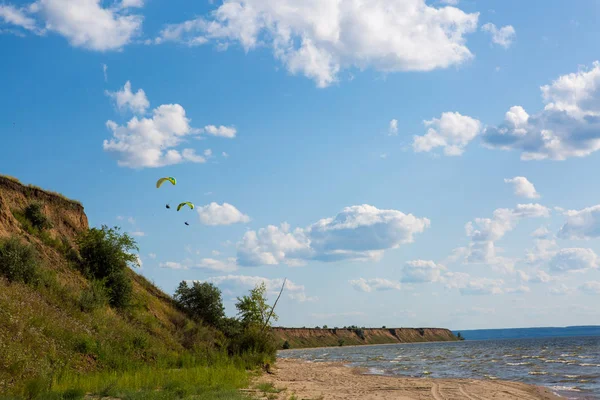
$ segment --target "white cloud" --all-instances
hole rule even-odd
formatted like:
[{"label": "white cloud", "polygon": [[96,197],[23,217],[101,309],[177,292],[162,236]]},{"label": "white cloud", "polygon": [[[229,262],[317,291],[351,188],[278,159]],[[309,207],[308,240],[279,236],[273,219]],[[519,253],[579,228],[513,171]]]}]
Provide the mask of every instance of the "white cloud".
[{"label": "white cloud", "polygon": [[156,259],[156,257],[157,257],[155,253],[149,253],[149,254],[148,256],[152,259]]},{"label": "white cloud", "polygon": [[551,233],[549,230],[546,226],[543,226],[538,228],[534,231],[531,234],[532,237],[543,239],[547,239],[551,237]]},{"label": "white cloud", "polygon": [[556,278],[550,275],[544,271],[542,270],[536,270],[533,275],[534,276],[529,279],[529,282],[534,283],[548,283],[556,280]]},{"label": "white cloud", "polygon": [[250,217],[244,214],[231,204],[225,203],[220,205],[215,202],[213,202],[205,206],[198,207],[197,209],[200,219],[203,224],[212,226],[223,225],[229,225],[237,223],[246,223],[250,221]]},{"label": "white cloud", "polygon": [[464,287],[459,288],[460,293],[464,295],[481,295],[498,294],[502,294],[504,290],[500,287],[505,283],[502,279],[476,278],[468,281]]},{"label": "white cloud", "polygon": [[548,261],[555,255],[558,250],[558,245],[554,239],[537,239],[533,241],[535,245],[533,249],[528,249],[526,252],[526,261],[530,264],[536,264],[542,262]]},{"label": "white cloud", "polygon": [[38,33],[43,33],[37,28],[35,19],[34,19],[27,15],[27,9],[18,9],[11,5],[0,4],[0,21],[4,21],[4,23],[14,25],[20,27],[24,29]]},{"label": "white cloud", "polygon": [[[130,81],[127,81],[122,89],[116,92],[105,91],[105,94],[115,100],[117,106],[120,111],[128,110],[136,114],[144,114],[150,105],[150,104],[143,89],[139,89],[135,94],[131,90],[131,85]],[[106,80],[106,68],[104,70]]]},{"label": "white cloud", "polygon": [[144,0],[122,0],[121,3],[121,7],[124,8],[129,8],[127,7],[136,8],[140,8],[144,6]]},{"label": "white cloud", "polygon": [[577,211],[578,210],[569,210],[565,212],[567,219],[566,223],[561,227],[557,235],[559,238],[566,239],[590,239],[600,237],[600,204]]},{"label": "white cloud", "polygon": [[508,288],[504,289],[505,294],[506,293],[510,293],[523,294],[528,293],[531,291],[529,287],[523,285],[515,288]]},{"label": "white cloud", "polygon": [[237,133],[236,129],[232,127],[222,126],[208,125],[204,127],[204,132],[210,135],[219,137],[230,138],[235,138]]},{"label": "white cloud", "polygon": [[430,127],[424,136],[413,136],[413,148],[415,152],[429,152],[438,147],[443,147],[445,155],[450,156],[460,156],[464,152],[464,148],[479,134],[482,128],[481,122],[468,116],[464,116],[457,112],[444,112],[439,119],[435,118],[428,121],[424,121],[425,126]]},{"label": "white cloud", "polygon": [[108,67],[106,64],[102,64],[104,80],[106,83],[108,79],[107,71]]},{"label": "white cloud", "polygon": [[389,135],[393,136],[398,134],[398,120],[396,119],[392,119],[389,123]]},{"label": "white cloud", "polygon": [[442,280],[442,274],[446,269],[446,267],[429,260],[412,260],[406,262],[403,268],[402,282],[419,283],[437,282]]},{"label": "white cloud", "polygon": [[453,6],[458,5],[459,1],[460,0],[441,0],[439,1],[443,4],[451,5]]},{"label": "white cloud", "polygon": [[204,258],[198,263],[194,267],[208,270],[212,271],[227,272],[232,272],[237,270],[237,267],[235,258],[228,258],[224,261],[208,258]]},{"label": "white cloud", "polygon": [[[279,292],[283,284],[284,280],[279,278],[271,279],[257,276],[235,275],[227,275],[208,278],[206,281],[225,288],[230,289],[240,288],[251,289],[257,285],[264,282],[267,288],[268,293],[276,296]],[[316,297],[310,297],[306,295],[305,288],[303,285],[299,285],[288,279],[285,284],[284,293],[291,299],[300,302],[315,301],[319,299]]]},{"label": "white cloud", "polygon": [[222,152],[222,157],[227,158],[229,157],[229,154],[225,152]]},{"label": "white cloud", "polygon": [[162,268],[164,268],[178,270],[187,270],[188,268],[187,266],[181,263],[168,261],[167,262],[158,264]]},{"label": "white cloud", "polygon": [[291,232],[289,225],[284,223],[279,227],[270,225],[257,231],[248,231],[237,245],[238,262],[242,265],[258,265],[286,263],[298,264],[310,260],[317,260],[329,262],[344,260],[378,260],[385,250],[397,248],[401,245],[413,242],[413,235],[424,231],[431,224],[427,218],[420,218],[394,210],[381,210],[366,204],[344,208],[336,217],[322,219],[306,228],[297,228]]},{"label": "white cloud", "polygon": [[509,48],[516,36],[516,32],[513,26],[509,25],[503,27],[499,29],[492,23],[487,23],[481,27],[482,31],[490,33],[492,37],[492,42],[496,44],[500,45],[505,48]]},{"label": "white cloud", "polygon": [[580,290],[586,293],[591,294],[600,294],[600,281],[589,281],[579,286]]},{"label": "white cloud", "polygon": [[570,288],[564,284],[562,284],[557,287],[554,287],[550,289],[550,293],[554,295],[565,295],[569,294],[573,292],[573,290],[574,289]]},{"label": "white cloud", "polygon": [[506,183],[512,183],[514,187],[514,191],[515,195],[522,197],[533,199],[541,197],[536,190],[533,184],[525,177],[519,176],[512,178],[505,178],[504,181]]},{"label": "white cloud", "polygon": [[135,232],[131,232],[130,235],[136,237],[141,237],[145,236],[145,233],[141,231],[133,231]]},{"label": "white cloud", "polygon": [[497,127],[487,127],[482,138],[487,147],[505,150],[521,150],[521,160],[563,160],[573,157],[585,157],[600,149],[600,62],[596,61],[591,69],[581,69],[576,73],[561,76],[551,84],[540,87],[545,105],[544,110],[530,117],[521,106],[512,107],[506,115],[505,122]]},{"label": "white cloud", "polygon": [[468,14],[455,7],[436,8],[427,4],[424,0],[408,0],[392,2],[379,0],[368,0],[361,2],[349,0],[332,1],[256,0],[224,0],[222,4],[207,16],[167,26],[154,43],[174,41],[192,45],[215,41],[220,49],[226,49],[232,44],[239,43],[247,52],[258,47],[271,47],[275,58],[282,62],[291,74],[300,73],[315,81],[318,87],[326,87],[337,81],[340,71],[354,67],[361,69],[372,68],[384,72],[407,71],[426,71],[459,65],[475,57],[465,45],[465,35],[476,31],[479,13]]},{"label": "white cloud", "polygon": [[357,290],[365,292],[379,291],[394,290],[400,290],[402,285],[398,282],[380,278],[374,278],[368,279],[360,278],[357,280],[350,280],[349,283]]},{"label": "white cloud", "polygon": [[133,38],[140,34],[143,20],[143,16],[129,14],[127,8],[103,8],[100,0],[38,0],[29,9],[38,14],[44,19],[46,29],[58,33],[67,39],[71,45],[97,51],[118,50],[131,42]]},{"label": "white cloud", "polygon": [[113,134],[113,139],[103,141],[103,149],[116,155],[118,166],[133,168],[143,168],[147,167],[154,168],[186,162],[201,163],[206,161],[204,157],[197,155],[193,149],[184,149],[180,151],[173,148],[181,144],[185,136],[195,134],[189,123],[190,121],[186,116],[184,108],[178,104],[160,105],[154,109],[152,118],[141,118],[133,117],[126,125],[122,126],[109,119],[106,124]]},{"label": "white cloud", "polygon": [[598,268],[598,257],[593,250],[585,248],[565,248],[559,250],[549,262],[550,271],[561,272],[570,272],[585,271],[583,270]]},{"label": "white cloud", "polygon": [[450,289],[463,288],[465,287],[471,278],[468,273],[460,272],[446,272],[443,278],[446,283],[446,287]]},{"label": "white cloud", "polygon": [[470,237],[471,241],[468,250],[463,253],[467,262],[481,263],[505,263],[509,261],[496,255],[496,251],[495,242],[499,240],[508,232],[514,229],[520,220],[526,218],[535,218],[544,217],[546,218],[550,216],[550,209],[537,203],[531,204],[519,204],[513,209],[496,209],[493,214],[493,218],[477,218],[472,222],[468,222],[465,226],[466,234]]}]

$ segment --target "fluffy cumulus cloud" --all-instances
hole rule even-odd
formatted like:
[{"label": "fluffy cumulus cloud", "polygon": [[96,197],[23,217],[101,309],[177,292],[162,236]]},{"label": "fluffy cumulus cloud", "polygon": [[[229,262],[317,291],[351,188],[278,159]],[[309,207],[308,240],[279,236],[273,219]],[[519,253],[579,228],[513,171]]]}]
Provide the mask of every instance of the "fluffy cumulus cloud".
[{"label": "fluffy cumulus cloud", "polygon": [[402,275],[402,282],[415,283],[424,283],[441,281],[443,272],[446,271],[446,267],[429,260],[412,260],[406,262],[403,268]]},{"label": "fluffy cumulus cloud", "polygon": [[340,70],[351,68],[373,68],[384,72],[407,71],[425,71],[459,65],[474,57],[466,45],[466,35],[476,31],[479,13],[466,13],[455,7],[436,7],[426,4],[425,0],[406,0],[402,1],[370,0],[359,2],[351,0],[312,0],[300,2],[292,0],[224,0],[219,7],[206,16],[167,26],[154,42],[178,41],[191,45],[203,44],[213,40],[222,50],[237,42],[247,51],[260,47],[271,47],[275,58],[282,62],[291,74],[300,73],[314,80],[319,87],[325,87],[337,81]]},{"label": "fluffy cumulus cloud", "polygon": [[508,178],[504,179],[504,183],[511,183],[513,186],[515,195],[522,197],[533,199],[541,197],[533,185],[526,177],[518,176],[513,178],[508,179]]},{"label": "fluffy cumulus cloud", "polygon": [[[245,291],[253,288],[257,285],[263,283],[265,284],[268,293],[276,296],[279,292],[285,280],[279,278],[271,279],[257,276],[235,275],[226,275],[224,276],[219,276],[206,279],[206,281],[230,290],[238,290],[242,289]],[[312,296],[307,296],[305,287],[303,285],[299,285],[288,279],[285,284],[284,293],[291,299],[300,302],[315,301],[319,298]]]},{"label": "fluffy cumulus cloud", "polygon": [[508,209],[504,208],[495,210],[492,218],[477,218],[472,222],[468,222],[465,226],[467,236],[471,239],[471,243],[464,253],[465,261],[476,263],[496,263],[505,261],[503,258],[496,255],[496,251],[495,242],[501,239],[508,232],[514,229],[519,221],[526,218],[548,218],[550,215],[550,209],[542,205],[535,203],[531,204],[518,204],[514,209]]},{"label": "fluffy cumulus cloud", "polygon": [[361,278],[349,281],[350,285],[354,287],[356,290],[364,292],[380,291],[395,290],[400,290],[401,286],[400,282],[393,281],[386,279],[378,278],[374,278],[368,279]]},{"label": "fluffy cumulus cloud", "polygon": [[550,270],[558,273],[567,272],[578,272],[598,268],[599,258],[593,250],[586,248],[565,248],[560,250],[550,259],[549,264]]},{"label": "fluffy cumulus cloud", "polygon": [[504,123],[498,126],[487,127],[481,138],[487,147],[508,150],[516,150],[521,152],[521,160],[563,160],[573,157],[585,157],[600,149],[600,62],[596,61],[591,68],[582,68],[577,72],[561,76],[551,84],[540,87],[545,105],[543,110],[534,115],[530,115],[520,106],[514,106],[506,114]]},{"label": "fluffy cumulus cloud", "polygon": [[[133,168],[155,168],[187,162],[194,163],[206,163],[206,157],[212,154],[208,149],[203,155],[197,154],[195,150],[190,148],[177,149],[189,138],[197,137],[203,133],[202,129],[193,128],[184,108],[178,104],[164,104],[153,109],[151,116],[144,117],[136,115],[124,125],[120,125],[111,120],[106,121],[106,126],[112,133],[112,138],[103,142],[103,149],[115,157],[119,166]],[[123,88],[116,92],[107,92],[108,95],[114,99],[119,109],[128,110],[137,114],[145,114],[149,106],[149,102],[143,90],[132,91],[130,82],[128,80]]]},{"label": "fluffy cumulus cloud", "polygon": [[492,42],[501,46],[508,49],[516,38],[516,32],[513,26],[509,25],[499,28],[497,28],[495,24],[491,23],[487,23],[482,26],[482,31],[489,33],[491,36]]},{"label": "fluffy cumulus cloud", "polygon": [[250,221],[249,217],[241,212],[233,205],[226,203],[220,204],[213,202],[205,206],[198,207],[197,211],[199,215],[200,219],[203,224],[212,226],[223,225],[229,225],[237,223],[246,223]]},{"label": "fluffy cumulus cloud", "polygon": [[181,263],[169,261],[165,262],[158,265],[162,268],[178,270],[185,270],[190,268],[188,266]]},{"label": "fluffy cumulus cloud", "polygon": [[[149,106],[149,102],[143,89],[138,89],[137,93],[133,93],[131,89],[131,82],[127,81],[122,89],[115,92],[105,91],[106,94],[114,100],[119,110],[123,111],[128,110],[136,114],[144,114]],[[106,64],[104,69],[105,77],[106,79]]]},{"label": "fluffy cumulus cloud", "polygon": [[428,121],[424,121],[425,126],[429,127],[426,134],[422,136],[414,136],[413,141],[413,148],[415,152],[429,152],[438,147],[442,147],[446,156],[460,156],[464,152],[464,148],[479,134],[482,128],[480,121],[468,116],[464,116],[457,112],[444,112],[440,117]]},{"label": "fluffy cumulus cloud", "polygon": [[140,34],[143,21],[143,16],[131,13],[129,9],[143,6],[143,0],[124,0],[116,6],[104,7],[101,0],[39,0],[24,7],[18,9],[10,5],[0,5],[0,20],[6,24],[39,34],[43,34],[48,31],[56,33],[66,38],[72,46],[98,51],[120,50]]},{"label": "fluffy cumulus cloud", "polygon": [[569,210],[565,212],[567,219],[565,223],[560,229],[557,236],[563,239],[590,239],[600,237],[600,204],[580,210]]},{"label": "fluffy cumulus cloud", "polygon": [[322,219],[307,227],[291,230],[289,225],[284,223],[279,227],[271,225],[256,231],[248,231],[237,245],[238,262],[242,265],[273,265],[281,263],[298,264],[310,260],[318,260],[328,262],[343,260],[375,260],[380,258],[384,250],[397,248],[402,245],[413,242],[415,234],[421,233],[431,225],[427,218],[420,218],[394,210],[383,210],[364,204],[345,208],[334,217]]}]

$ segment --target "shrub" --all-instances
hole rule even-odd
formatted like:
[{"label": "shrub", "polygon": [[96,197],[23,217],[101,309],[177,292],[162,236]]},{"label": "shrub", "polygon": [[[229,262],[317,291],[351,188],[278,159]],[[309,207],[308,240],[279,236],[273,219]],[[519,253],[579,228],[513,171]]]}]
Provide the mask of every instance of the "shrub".
[{"label": "shrub", "polygon": [[286,339],[282,346],[283,349],[290,349],[291,346],[290,345],[289,341],[287,340]]},{"label": "shrub", "polygon": [[48,218],[45,216],[42,210],[42,203],[35,202],[28,205],[25,209],[24,214],[26,218],[30,221],[33,227],[40,230],[52,228],[52,225]]},{"label": "shrub", "polygon": [[346,341],[342,338],[341,337],[338,341],[338,346],[343,346],[345,342]]},{"label": "shrub", "polygon": [[0,274],[4,276],[11,282],[20,282],[30,284],[36,284],[39,280],[39,275],[38,258],[36,250],[30,245],[23,244],[17,237],[11,237],[0,242]]},{"label": "shrub", "polygon": [[96,279],[102,279],[107,277],[114,273],[125,269],[129,263],[135,263],[137,259],[136,255],[132,253],[132,250],[139,250],[134,239],[130,237],[127,233],[120,234],[118,227],[112,228],[103,225],[101,229],[93,228],[84,233],[78,238],[79,250],[81,258],[81,267],[83,272]]},{"label": "shrub", "polygon": [[104,281],[110,306],[122,308],[129,304],[132,294],[132,283],[126,272],[127,265],[131,263],[137,264],[137,257],[131,250],[138,250],[135,240],[126,233],[121,234],[118,227],[112,228],[103,225],[101,229],[93,228],[82,234],[78,239],[80,258],[79,265],[84,274],[90,278]]},{"label": "shrub", "polygon": [[73,388],[65,391],[62,395],[62,400],[77,400],[84,399],[85,395],[85,392],[81,389],[77,388]]},{"label": "shrub", "polygon": [[109,304],[114,307],[119,308],[123,308],[129,305],[132,297],[133,287],[131,280],[127,275],[125,271],[123,270],[114,272],[106,278],[106,285],[108,293]]},{"label": "shrub", "polygon": [[220,290],[214,284],[207,282],[194,282],[190,288],[186,282],[182,280],[176,291],[174,297],[179,306],[195,319],[199,319],[212,326],[219,326],[225,315],[224,307],[222,301]]},{"label": "shrub", "polygon": [[90,312],[95,309],[100,308],[104,306],[108,303],[108,296],[106,290],[102,281],[92,280],[90,287],[82,292],[79,299],[79,304],[82,311],[86,312]]}]

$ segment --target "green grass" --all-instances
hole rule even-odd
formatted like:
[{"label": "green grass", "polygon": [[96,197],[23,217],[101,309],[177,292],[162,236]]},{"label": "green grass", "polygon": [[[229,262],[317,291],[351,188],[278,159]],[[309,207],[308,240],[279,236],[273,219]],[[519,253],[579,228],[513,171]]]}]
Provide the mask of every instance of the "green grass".
[{"label": "green grass", "polygon": [[279,393],[285,390],[285,388],[279,389],[274,387],[274,385],[270,383],[261,383],[257,385],[256,384],[256,388],[266,394],[269,393]]}]

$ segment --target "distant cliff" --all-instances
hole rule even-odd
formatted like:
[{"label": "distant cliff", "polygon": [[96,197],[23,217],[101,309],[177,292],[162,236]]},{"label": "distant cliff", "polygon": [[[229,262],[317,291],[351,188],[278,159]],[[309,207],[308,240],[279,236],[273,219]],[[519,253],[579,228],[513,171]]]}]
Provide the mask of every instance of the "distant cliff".
[{"label": "distant cliff", "polygon": [[284,343],[288,343],[290,349],[299,348],[324,347],[334,346],[363,345],[421,342],[446,341],[457,341],[458,339],[450,330],[441,328],[341,328],[325,329],[303,328],[288,328],[276,327],[272,329],[278,341],[281,348],[284,348]]}]

